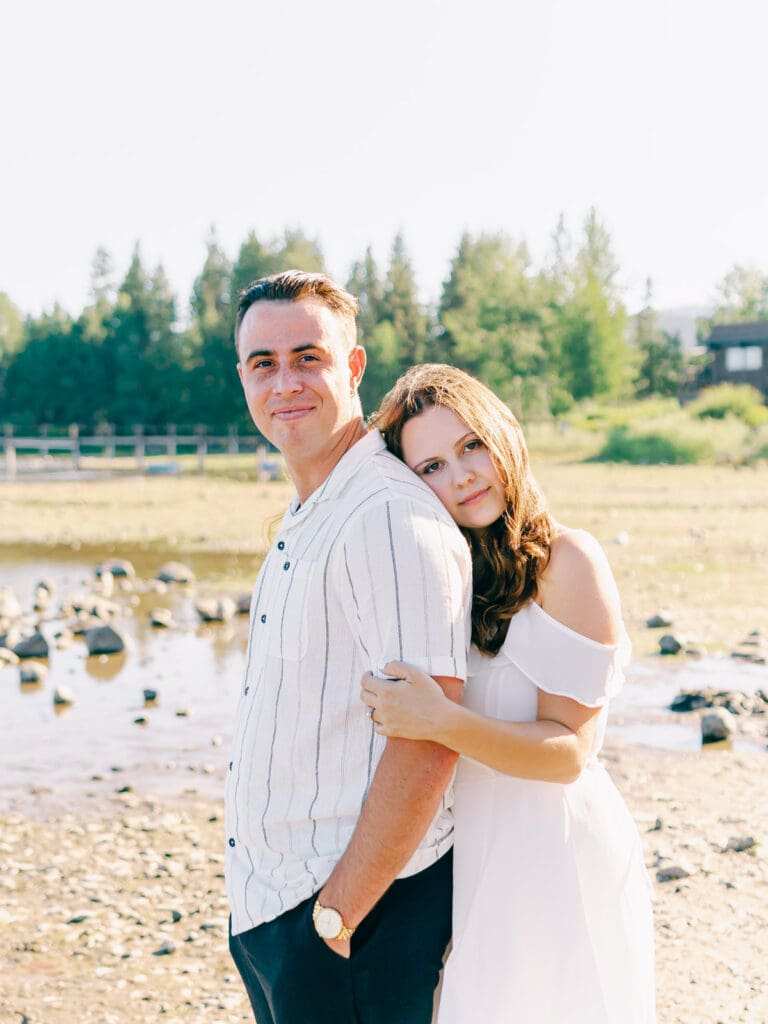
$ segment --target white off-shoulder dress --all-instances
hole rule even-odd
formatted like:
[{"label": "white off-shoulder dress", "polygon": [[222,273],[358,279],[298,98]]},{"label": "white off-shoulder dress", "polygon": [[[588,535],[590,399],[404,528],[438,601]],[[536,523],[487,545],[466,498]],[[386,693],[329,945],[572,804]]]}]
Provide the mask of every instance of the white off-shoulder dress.
[{"label": "white off-shoulder dress", "polygon": [[437,1024],[651,1024],[655,1021],[652,898],[638,831],[622,799],[597,757],[604,738],[608,699],[621,687],[630,643],[608,647],[570,630],[532,602],[513,617],[503,648],[492,658],[472,650],[464,704],[483,715],[511,721],[531,721],[536,719],[537,688],[602,709],[590,759],[577,781],[567,784],[531,781],[502,774],[465,757],[460,759],[456,777],[453,948],[445,968]]}]

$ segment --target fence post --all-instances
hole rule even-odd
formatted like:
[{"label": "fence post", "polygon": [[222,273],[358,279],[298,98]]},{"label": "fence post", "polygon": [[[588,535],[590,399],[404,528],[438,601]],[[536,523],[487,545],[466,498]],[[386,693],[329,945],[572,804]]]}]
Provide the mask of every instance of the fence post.
[{"label": "fence post", "polygon": [[175,458],[177,454],[177,428],[176,424],[167,424],[167,435],[166,450],[168,458]]},{"label": "fence post", "polygon": [[78,423],[69,425],[69,435],[71,443],[71,453],[73,469],[77,472],[80,468],[80,452],[79,429]]},{"label": "fence post", "polygon": [[16,448],[13,439],[13,435],[14,429],[12,424],[5,424],[3,442],[5,462],[6,478],[12,481],[16,476]]},{"label": "fence post", "polygon": [[141,472],[145,471],[146,466],[144,429],[143,425],[134,425],[134,444],[137,469]]},{"label": "fence post", "polygon": [[237,425],[230,425],[228,429],[228,434],[229,438],[228,443],[228,453],[235,455],[239,454],[239,438]]},{"label": "fence post", "polygon": [[205,459],[207,452],[207,427],[204,425],[199,425],[196,427],[197,441],[197,451],[198,471],[203,474],[205,470]]},{"label": "fence post", "polygon": [[115,429],[114,424],[104,424],[104,456],[110,460],[115,460],[116,445],[115,447]]},{"label": "fence post", "polygon": [[47,439],[49,427],[44,423],[39,427],[41,443],[39,447],[40,453],[43,458],[47,458],[50,454],[50,448],[45,439]]}]

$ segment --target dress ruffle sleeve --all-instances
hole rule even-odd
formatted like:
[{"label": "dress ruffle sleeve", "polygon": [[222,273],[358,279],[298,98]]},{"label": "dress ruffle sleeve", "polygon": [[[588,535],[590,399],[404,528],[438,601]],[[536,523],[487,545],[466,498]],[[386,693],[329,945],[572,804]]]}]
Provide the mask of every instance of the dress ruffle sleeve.
[{"label": "dress ruffle sleeve", "polygon": [[532,602],[512,618],[506,639],[497,657],[505,657],[511,662],[540,689],[550,694],[568,697],[588,707],[599,707],[607,703],[622,687],[624,680],[624,669],[629,661],[631,645],[626,632],[618,645],[606,645],[581,635],[550,616],[536,602]]}]

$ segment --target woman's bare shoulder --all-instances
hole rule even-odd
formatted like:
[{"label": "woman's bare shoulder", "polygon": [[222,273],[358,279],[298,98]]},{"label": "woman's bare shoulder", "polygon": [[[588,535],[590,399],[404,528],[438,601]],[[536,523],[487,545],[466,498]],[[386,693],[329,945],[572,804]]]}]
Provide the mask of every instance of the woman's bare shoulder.
[{"label": "woman's bare shoulder", "polygon": [[588,531],[567,529],[560,527],[552,543],[549,562],[539,581],[538,600],[544,610],[554,618],[583,635],[604,644],[618,643],[622,632],[621,611],[618,590],[606,555],[598,541]]}]

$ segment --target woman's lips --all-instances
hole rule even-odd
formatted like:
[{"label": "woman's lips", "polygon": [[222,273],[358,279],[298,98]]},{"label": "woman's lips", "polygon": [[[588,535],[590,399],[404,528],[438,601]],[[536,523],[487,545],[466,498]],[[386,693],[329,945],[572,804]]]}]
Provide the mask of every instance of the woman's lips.
[{"label": "woman's lips", "polygon": [[465,499],[458,504],[465,507],[475,503],[482,499],[490,491],[490,487],[487,487],[474,492]]}]

